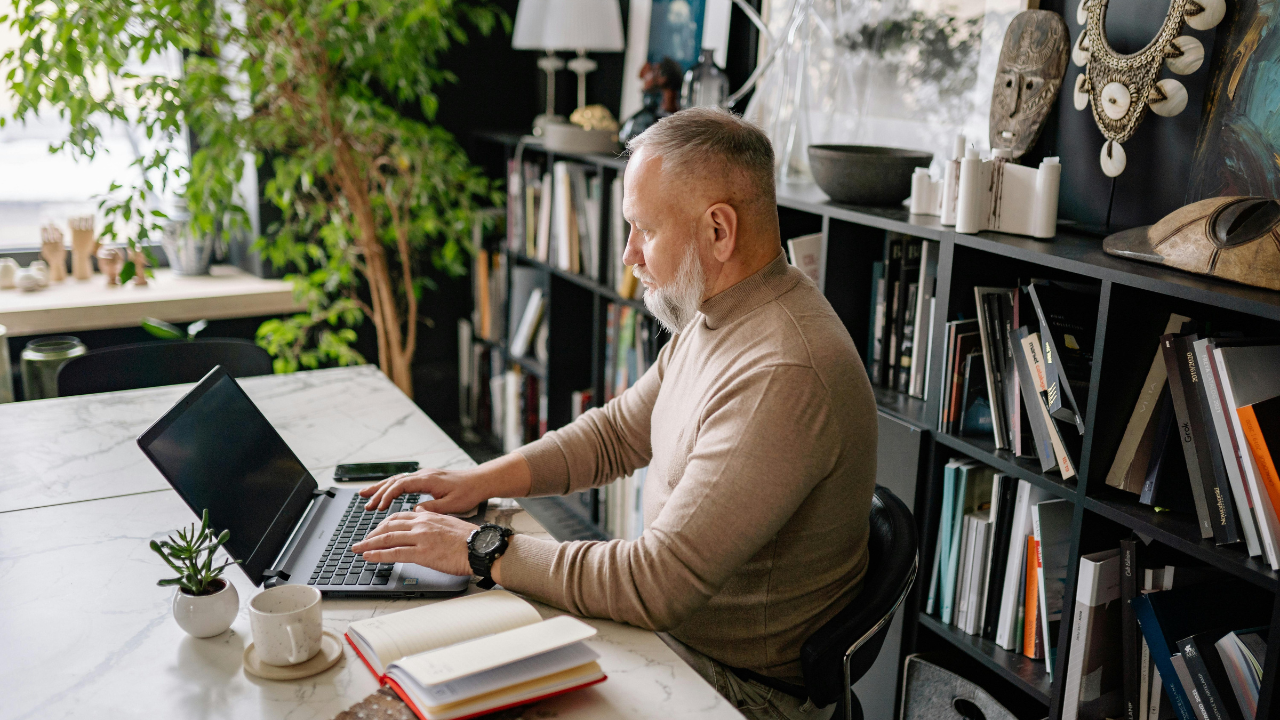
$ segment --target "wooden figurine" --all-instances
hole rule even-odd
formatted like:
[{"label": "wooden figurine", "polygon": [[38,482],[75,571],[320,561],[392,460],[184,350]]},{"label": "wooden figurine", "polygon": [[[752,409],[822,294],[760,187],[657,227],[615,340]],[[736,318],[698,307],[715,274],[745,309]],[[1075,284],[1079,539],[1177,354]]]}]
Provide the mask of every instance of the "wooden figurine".
[{"label": "wooden figurine", "polygon": [[107,287],[120,286],[119,276],[125,261],[125,255],[117,248],[103,246],[98,249],[96,255],[100,271],[107,277]]},{"label": "wooden figurine", "polygon": [[93,272],[92,259],[98,249],[98,243],[94,235],[94,217],[92,215],[72,218],[67,221],[71,229],[72,243],[72,276],[78,280],[89,280]]},{"label": "wooden figurine", "polygon": [[134,274],[131,280],[134,285],[138,287],[144,287],[148,285],[148,281],[146,275],[145,270],[147,266],[147,259],[145,253],[140,249],[129,249],[129,257],[134,264]]},{"label": "wooden figurine", "polygon": [[48,264],[49,268],[49,279],[53,282],[62,282],[67,278],[66,259],[67,252],[62,231],[56,226],[52,224],[47,224],[41,228],[42,245],[41,250],[41,255]]}]

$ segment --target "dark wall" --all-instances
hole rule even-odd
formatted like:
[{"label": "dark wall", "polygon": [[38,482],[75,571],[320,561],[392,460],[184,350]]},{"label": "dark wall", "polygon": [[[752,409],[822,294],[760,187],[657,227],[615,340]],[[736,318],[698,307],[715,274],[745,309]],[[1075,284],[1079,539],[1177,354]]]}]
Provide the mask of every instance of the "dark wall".
[{"label": "dark wall", "polygon": [[[1069,61],[1055,113],[1033,155],[1060,155],[1063,166],[1059,207],[1059,218],[1079,223],[1082,229],[1102,233],[1153,223],[1188,202],[1192,157],[1202,117],[1205,93],[1220,63],[1207,60],[1215,56],[1215,41],[1220,33],[1228,32],[1230,17],[1213,30],[1200,32],[1185,25],[1181,34],[1194,36],[1205,45],[1206,62],[1197,72],[1184,76],[1177,76],[1164,67],[1158,78],[1174,77],[1185,85],[1189,95],[1187,109],[1171,119],[1148,112],[1133,138],[1123,144],[1128,168],[1114,181],[1103,174],[1098,160],[1105,140],[1094,122],[1090,108],[1078,112],[1073,105],[1074,83],[1083,70]],[[1106,33],[1111,46],[1120,54],[1140,51],[1156,35],[1169,9],[1168,3],[1145,0],[1110,0],[1106,15]],[[1040,6],[1064,14],[1073,43],[1083,30],[1076,20],[1076,0],[1053,0]]]}]

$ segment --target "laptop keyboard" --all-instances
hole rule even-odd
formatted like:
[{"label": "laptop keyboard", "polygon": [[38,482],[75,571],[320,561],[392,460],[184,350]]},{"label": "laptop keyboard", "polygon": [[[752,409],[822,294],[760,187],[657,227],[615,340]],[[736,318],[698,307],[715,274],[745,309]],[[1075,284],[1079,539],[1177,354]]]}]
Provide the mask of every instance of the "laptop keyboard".
[{"label": "laptop keyboard", "polygon": [[419,494],[407,494],[396,498],[386,510],[365,511],[364,506],[368,500],[357,495],[352,497],[340,523],[328,543],[323,560],[318,562],[309,581],[310,585],[335,586],[388,586],[394,563],[366,563],[362,557],[352,552],[350,547],[361,540],[390,514],[412,510],[419,501]]}]

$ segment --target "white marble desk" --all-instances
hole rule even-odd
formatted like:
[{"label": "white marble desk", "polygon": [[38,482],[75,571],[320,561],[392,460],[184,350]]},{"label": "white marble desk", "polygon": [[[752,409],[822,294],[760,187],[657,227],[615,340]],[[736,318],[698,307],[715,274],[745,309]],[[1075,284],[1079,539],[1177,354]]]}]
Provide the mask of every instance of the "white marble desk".
[{"label": "white marble desk", "polygon": [[[131,439],[182,393],[180,387],[19,404],[36,408],[46,425],[78,428],[60,442],[11,441],[19,415],[0,412],[0,463],[10,467],[0,475],[8,510],[0,512],[0,677],[0,718],[296,718],[326,720],[376,690],[376,682],[347,646],[337,667],[296,683],[267,681],[244,675],[240,658],[251,637],[244,603],[258,590],[236,569],[228,573],[241,595],[241,613],[230,631],[207,641],[187,637],[170,615],[171,590],[154,586],[167,570],[146,544],[194,521],[194,515],[148,466]],[[472,461],[376,371],[359,367],[245,381],[246,388],[324,485],[323,469],[345,460],[416,459],[426,464],[464,466]],[[539,718],[738,718],[742,717],[652,633],[607,621],[589,620],[601,632],[591,641],[610,679],[597,686],[539,703],[524,715]],[[324,600],[325,626],[340,633],[354,620],[408,608],[430,601],[342,600]],[[543,532],[525,512],[501,509],[490,516],[524,533]],[[16,464],[32,484],[52,473],[57,481],[26,491],[10,477]],[[94,458],[113,458],[106,467],[93,464]],[[324,388],[342,400],[327,400]]]},{"label": "white marble desk", "polygon": [[[16,403],[0,404],[0,512],[167,489],[171,487],[137,448],[136,438],[189,390],[190,384],[169,387]],[[242,379],[239,383],[323,487],[332,484],[332,470],[338,463],[416,460],[426,466],[448,468],[472,466],[472,460],[409,399],[371,365]]]}]

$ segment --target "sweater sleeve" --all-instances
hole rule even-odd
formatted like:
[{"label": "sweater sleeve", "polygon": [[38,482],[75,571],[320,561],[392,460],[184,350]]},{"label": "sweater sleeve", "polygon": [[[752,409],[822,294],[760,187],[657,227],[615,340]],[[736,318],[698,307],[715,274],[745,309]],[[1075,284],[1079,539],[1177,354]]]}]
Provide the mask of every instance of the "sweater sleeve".
[{"label": "sweater sleeve", "polygon": [[740,377],[716,397],[704,411],[688,463],[663,510],[637,541],[555,543],[522,536],[513,537],[502,566],[503,585],[580,615],[607,618],[654,630],[670,630],[715,595],[731,576],[774,537],[818,483],[833,470],[842,442],[824,387],[811,368],[795,366],[766,367]]},{"label": "sweater sleeve", "polygon": [[532,476],[530,496],[561,495],[603,485],[647,465],[651,457],[650,434],[651,416],[669,357],[679,337],[672,339],[660,352],[656,361],[635,384],[601,408],[593,408],[565,427],[548,433],[544,437],[517,450],[529,464]]}]

